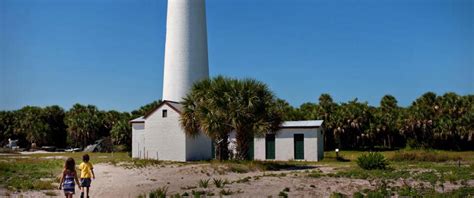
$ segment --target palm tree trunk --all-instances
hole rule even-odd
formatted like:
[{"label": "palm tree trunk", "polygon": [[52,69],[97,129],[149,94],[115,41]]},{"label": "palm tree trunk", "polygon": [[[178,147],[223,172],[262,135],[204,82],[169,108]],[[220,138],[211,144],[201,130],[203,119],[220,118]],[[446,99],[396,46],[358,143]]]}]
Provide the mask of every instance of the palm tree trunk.
[{"label": "palm tree trunk", "polygon": [[221,136],[217,142],[216,157],[219,161],[228,160],[229,156],[228,145],[228,135],[223,135],[222,138]]},{"label": "palm tree trunk", "polygon": [[250,137],[248,133],[241,131],[237,131],[236,129],[236,133],[237,153],[236,159],[239,160],[245,160],[247,159],[247,155],[249,151],[249,147]]}]

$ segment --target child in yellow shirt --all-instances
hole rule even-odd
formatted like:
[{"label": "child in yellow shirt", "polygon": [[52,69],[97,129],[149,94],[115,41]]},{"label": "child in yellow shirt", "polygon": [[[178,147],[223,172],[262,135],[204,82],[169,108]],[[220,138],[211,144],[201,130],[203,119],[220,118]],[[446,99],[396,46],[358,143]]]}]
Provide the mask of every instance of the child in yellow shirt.
[{"label": "child in yellow shirt", "polygon": [[84,154],[83,157],[83,161],[79,166],[79,170],[81,170],[80,182],[81,188],[82,186],[81,193],[81,198],[84,198],[84,188],[86,188],[86,197],[89,198],[89,190],[91,182],[91,178],[94,179],[95,179],[95,175],[94,173],[92,164],[89,162],[90,158],[88,154]]}]

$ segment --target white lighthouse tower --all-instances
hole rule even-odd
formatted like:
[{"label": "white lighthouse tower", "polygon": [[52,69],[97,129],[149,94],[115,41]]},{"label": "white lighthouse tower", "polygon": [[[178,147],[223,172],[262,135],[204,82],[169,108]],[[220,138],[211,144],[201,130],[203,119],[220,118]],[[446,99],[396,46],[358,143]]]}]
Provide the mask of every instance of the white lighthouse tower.
[{"label": "white lighthouse tower", "polygon": [[207,31],[205,5],[205,0],[168,0],[166,32],[165,58],[164,67],[163,100],[181,102],[191,88],[194,83],[209,76],[208,62]]}]

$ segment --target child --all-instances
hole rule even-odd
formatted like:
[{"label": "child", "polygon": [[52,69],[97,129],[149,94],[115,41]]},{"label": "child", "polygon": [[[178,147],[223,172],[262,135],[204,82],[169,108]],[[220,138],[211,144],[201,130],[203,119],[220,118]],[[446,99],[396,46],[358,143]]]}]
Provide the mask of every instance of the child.
[{"label": "child", "polygon": [[75,186],[76,182],[79,187],[81,190],[75,168],[75,162],[73,158],[68,158],[65,163],[63,173],[60,182],[59,189],[63,188],[66,198],[72,198],[75,193]]},{"label": "child", "polygon": [[90,159],[88,154],[84,154],[86,155],[83,155],[83,161],[79,166],[80,171],[81,169],[81,175],[80,179],[81,183],[81,187],[83,187],[81,191],[81,198],[85,197],[84,196],[84,188],[86,188],[86,197],[89,198],[89,190],[91,182],[91,176],[94,180],[95,179],[95,175],[94,173],[92,164],[89,162],[89,158]]}]

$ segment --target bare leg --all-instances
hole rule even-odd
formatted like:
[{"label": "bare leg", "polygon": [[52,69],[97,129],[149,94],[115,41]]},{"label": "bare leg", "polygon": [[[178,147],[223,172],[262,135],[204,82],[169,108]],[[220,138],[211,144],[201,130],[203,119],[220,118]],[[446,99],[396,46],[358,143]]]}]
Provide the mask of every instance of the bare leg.
[{"label": "bare leg", "polygon": [[89,196],[89,187],[86,187],[86,197],[88,198]]}]

